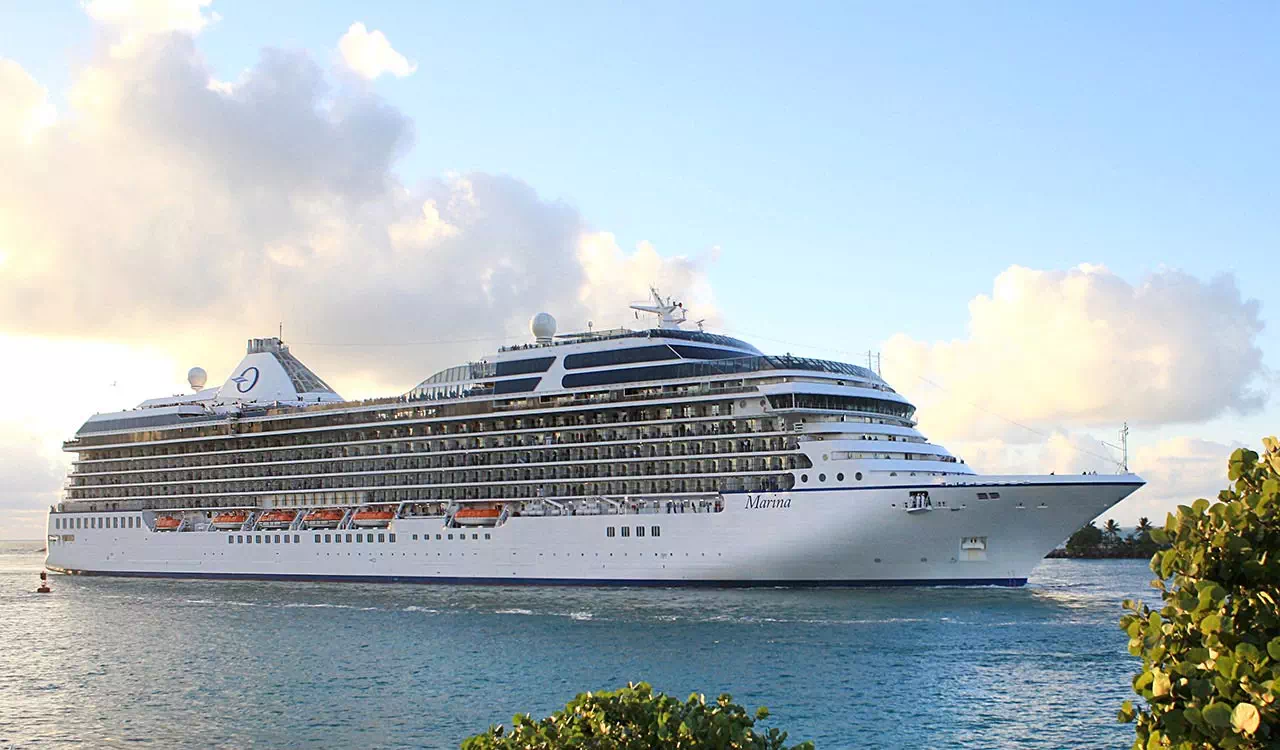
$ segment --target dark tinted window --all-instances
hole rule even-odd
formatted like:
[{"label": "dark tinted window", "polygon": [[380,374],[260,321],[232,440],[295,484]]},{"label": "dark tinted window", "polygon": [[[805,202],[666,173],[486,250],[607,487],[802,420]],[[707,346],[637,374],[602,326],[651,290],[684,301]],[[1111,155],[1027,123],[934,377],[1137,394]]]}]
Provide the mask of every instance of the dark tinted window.
[{"label": "dark tinted window", "polygon": [[530,378],[521,378],[510,380],[495,382],[493,392],[495,394],[505,394],[527,392],[533,391],[541,380],[540,376]]},{"label": "dark tinted window", "polygon": [[556,357],[545,357],[495,363],[495,376],[502,376],[546,372],[554,361]]},{"label": "dark tinted window", "polygon": [[781,394],[768,396],[773,409],[785,409],[790,408],[864,412],[889,415],[901,418],[911,418],[914,413],[914,407],[900,402],[859,397],[819,394]]},{"label": "dark tinted window", "polygon": [[565,357],[565,369],[575,369],[676,359],[677,355],[673,352],[671,347],[664,345],[625,348],[570,355]]},{"label": "dark tinted window", "polygon": [[718,359],[735,358],[749,356],[741,352],[731,350],[689,345],[672,345],[672,348],[682,357],[688,359]]},{"label": "dark tinted window", "polygon": [[695,377],[699,375],[697,364],[679,365],[672,364],[580,373],[566,374],[562,379],[562,387],[568,388],[675,378],[688,377]]}]

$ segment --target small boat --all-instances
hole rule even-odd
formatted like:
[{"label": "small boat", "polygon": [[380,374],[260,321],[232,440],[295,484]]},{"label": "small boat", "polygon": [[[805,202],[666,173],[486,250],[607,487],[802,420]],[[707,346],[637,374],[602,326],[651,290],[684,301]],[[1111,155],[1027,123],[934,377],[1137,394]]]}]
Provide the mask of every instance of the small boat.
[{"label": "small boat", "polygon": [[171,516],[158,516],[155,521],[155,527],[156,531],[176,531],[181,525],[181,519]]},{"label": "small boat", "polygon": [[501,514],[500,508],[487,507],[489,508],[462,508],[456,511],[453,517],[456,524],[460,526],[494,526]]},{"label": "small boat", "polygon": [[214,515],[211,521],[211,525],[214,529],[223,530],[237,530],[242,528],[248,518],[248,513],[238,511]]},{"label": "small boat", "polygon": [[258,526],[263,529],[288,529],[296,517],[296,511],[290,510],[273,510],[262,515],[258,522]]},{"label": "small boat", "polygon": [[340,509],[325,508],[315,510],[308,514],[304,520],[304,525],[309,528],[336,528],[342,520],[344,516],[344,511]]},{"label": "small boat", "polygon": [[395,516],[394,512],[389,510],[375,509],[365,509],[357,511],[352,517],[352,525],[359,527],[386,527]]}]

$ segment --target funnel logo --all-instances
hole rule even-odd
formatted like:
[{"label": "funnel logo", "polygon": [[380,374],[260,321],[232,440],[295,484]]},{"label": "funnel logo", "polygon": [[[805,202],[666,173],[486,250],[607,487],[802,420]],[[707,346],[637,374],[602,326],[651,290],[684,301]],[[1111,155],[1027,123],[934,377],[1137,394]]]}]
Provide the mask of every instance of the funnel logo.
[{"label": "funnel logo", "polygon": [[237,391],[241,393],[246,393],[253,389],[259,378],[259,369],[255,366],[249,366],[237,376],[229,379],[236,384]]}]

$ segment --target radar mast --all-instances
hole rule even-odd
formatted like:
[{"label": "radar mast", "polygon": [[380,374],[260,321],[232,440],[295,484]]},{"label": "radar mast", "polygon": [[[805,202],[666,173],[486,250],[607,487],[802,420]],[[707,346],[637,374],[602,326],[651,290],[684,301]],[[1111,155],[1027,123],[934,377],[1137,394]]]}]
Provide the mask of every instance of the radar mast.
[{"label": "radar mast", "polygon": [[676,302],[670,296],[663,298],[655,287],[650,287],[651,304],[635,303],[629,306],[638,312],[650,313],[658,316],[658,329],[678,329],[687,319],[687,314],[682,303]]}]

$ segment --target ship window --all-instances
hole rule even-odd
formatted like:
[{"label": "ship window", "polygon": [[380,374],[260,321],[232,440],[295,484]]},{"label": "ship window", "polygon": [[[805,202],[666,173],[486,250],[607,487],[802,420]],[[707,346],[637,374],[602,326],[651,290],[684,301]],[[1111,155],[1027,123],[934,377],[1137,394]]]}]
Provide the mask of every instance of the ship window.
[{"label": "ship window", "polygon": [[801,477],[801,482],[807,482],[808,480],[808,475],[806,474],[802,474]]},{"label": "ship window", "polygon": [[645,527],[641,526],[637,526],[635,529],[637,537],[645,537]]},{"label": "ship window", "polygon": [[388,535],[389,537],[389,542],[394,543],[396,540],[396,534],[392,533]]},{"label": "ship window", "polygon": [[[276,544],[281,543],[281,536],[279,535],[275,535],[274,540]],[[286,538],[287,540],[287,535]]]},{"label": "ship window", "polygon": [[484,539],[489,540],[491,539],[491,534],[489,533],[485,533],[484,535]]},{"label": "ship window", "polygon": [[650,530],[652,537],[658,537],[661,535],[660,530],[660,526],[652,526]]},{"label": "ship window", "polygon": [[112,528],[119,528],[119,518],[114,516],[111,520],[112,526]]},{"label": "ship window", "polygon": [[[331,543],[331,535],[326,533],[323,537],[323,541],[326,543]],[[320,535],[316,535],[316,541],[319,542],[320,540]]]},{"label": "ship window", "polygon": [[296,544],[300,542],[300,535],[295,534],[294,536],[293,534],[293,543],[295,543]]},{"label": "ship window", "polygon": [[347,543],[351,543],[352,541],[352,534],[346,534],[345,537],[345,542]]},{"label": "ship window", "polygon": [[978,494],[977,492],[977,498],[981,500],[985,500],[988,499],[988,494],[983,492],[979,492]]},{"label": "ship window", "polygon": [[385,535],[381,533],[377,535],[377,540],[380,544],[385,542]]},{"label": "ship window", "polygon": [[1000,495],[998,492],[992,492],[988,494],[991,499],[999,499]]},{"label": "ship window", "polygon": [[454,535],[452,534],[448,534],[448,540],[452,540],[454,539]]},{"label": "ship window", "polygon": [[290,535],[286,534],[283,538],[283,542],[287,544],[290,543]]},{"label": "ship window", "polygon": [[818,479],[821,483],[826,481],[826,477],[825,473],[820,473]]},{"label": "ship window", "polygon": [[440,534],[436,534],[435,536],[436,540],[440,540],[442,537],[442,535]]},{"label": "ship window", "polygon": [[838,473],[836,479],[837,477],[837,481],[844,481],[844,477],[845,478],[843,473]]},{"label": "ship window", "polygon": [[472,535],[472,539],[474,540],[478,540],[479,538],[477,533],[473,533]]},{"label": "ship window", "polygon": [[234,537],[230,536],[228,536],[228,544],[233,544],[235,540],[234,541]]},{"label": "ship window", "polygon": [[419,535],[417,534],[413,534],[412,536],[412,540],[414,541],[418,541]]},{"label": "ship window", "polygon": [[355,543],[359,543],[363,542],[363,535],[361,534],[356,534],[355,537]]},{"label": "ship window", "polygon": [[621,528],[621,537],[630,537],[630,527],[625,526]]},{"label": "ship window", "polygon": [[[272,536],[269,534],[263,536],[263,543],[268,544],[272,543]],[[278,538],[277,536],[277,540],[278,542]]]},{"label": "ship window", "polygon": [[607,527],[606,532],[606,537],[615,537],[615,531],[616,531],[615,527]]},{"label": "ship window", "polygon": [[857,472],[856,474],[855,472],[855,478],[857,481],[861,481],[863,477],[862,473],[861,472]]}]

